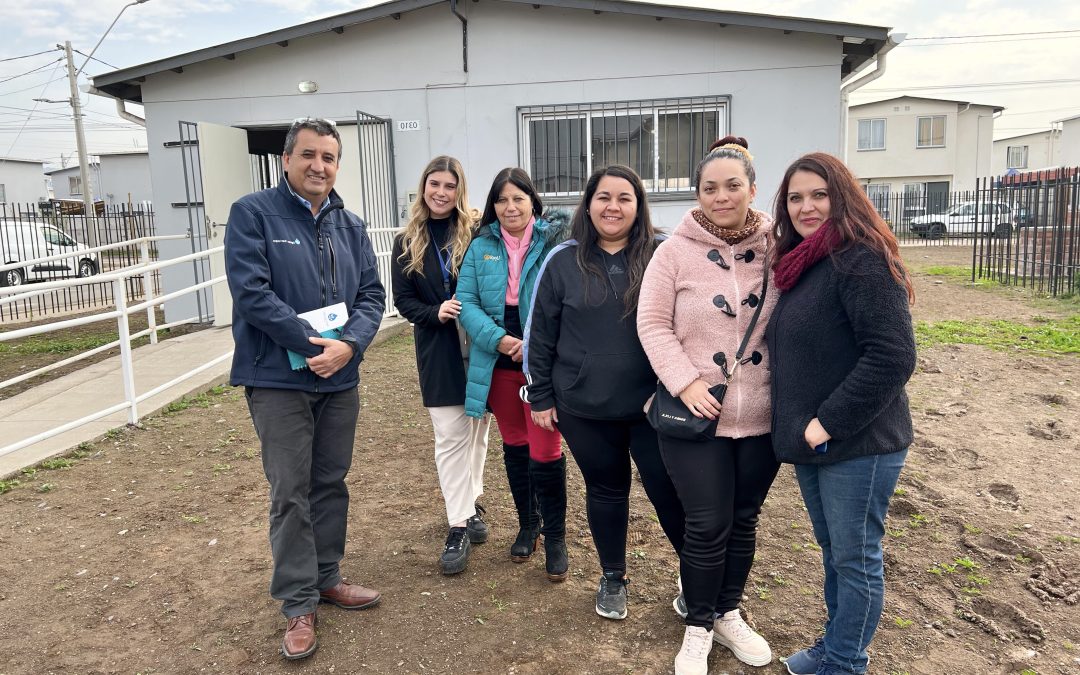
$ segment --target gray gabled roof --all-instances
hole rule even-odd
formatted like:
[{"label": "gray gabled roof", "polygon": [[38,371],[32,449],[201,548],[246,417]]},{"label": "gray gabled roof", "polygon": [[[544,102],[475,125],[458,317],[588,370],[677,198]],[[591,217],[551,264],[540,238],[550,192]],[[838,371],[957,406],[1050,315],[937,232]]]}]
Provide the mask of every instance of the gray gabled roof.
[{"label": "gray gabled roof", "polygon": [[[848,75],[874,56],[888,39],[889,28],[877,26],[755,13],[718,10],[631,0],[486,0],[593,11],[707,22],[719,24],[828,35],[851,39],[845,41],[841,77]],[[217,58],[233,59],[237,53],[276,44],[286,47],[289,41],[331,31],[341,33],[348,27],[431,6],[446,3],[450,0],[391,0],[386,2],[270,32],[106,73],[92,78],[94,87],[118,98],[138,102],[142,100],[141,83],[148,76],[171,70],[181,72],[184,67]]]},{"label": "gray gabled roof", "polygon": [[872,105],[905,99],[910,99],[952,103],[959,105],[965,105],[987,107],[994,109],[995,113],[1005,110],[1006,107],[989,104],[978,103],[954,99],[907,95],[902,95],[869,102],[849,105],[849,108],[853,109],[864,106]]}]

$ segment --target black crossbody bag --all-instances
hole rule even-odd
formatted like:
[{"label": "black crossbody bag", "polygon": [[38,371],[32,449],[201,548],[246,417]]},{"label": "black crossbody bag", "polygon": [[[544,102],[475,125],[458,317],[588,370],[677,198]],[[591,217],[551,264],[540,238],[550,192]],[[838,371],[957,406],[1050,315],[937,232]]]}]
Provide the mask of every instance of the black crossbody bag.
[{"label": "black crossbody bag", "polygon": [[[655,395],[647,414],[647,418],[652,427],[661,435],[682,440],[699,441],[712,440],[715,436],[719,417],[711,420],[707,418],[695,416],[678,396],[673,396],[662,382],[658,381]],[[710,387],[709,392],[719,403],[723,403],[729,384],[740,365],[750,337],[756,326],[766,298],[768,278],[768,250],[766,250],[761,297],[737,351],[732,369],[728,372],[724,382]]]}]

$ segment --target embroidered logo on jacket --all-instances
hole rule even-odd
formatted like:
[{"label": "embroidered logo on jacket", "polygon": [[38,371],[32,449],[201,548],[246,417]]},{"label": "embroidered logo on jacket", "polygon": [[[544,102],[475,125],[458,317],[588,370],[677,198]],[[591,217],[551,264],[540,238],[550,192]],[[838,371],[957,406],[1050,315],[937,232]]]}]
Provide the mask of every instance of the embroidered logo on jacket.
[{"label": "embroidered logo on jacket", "polygon": [[302,242],[298,239],[292,240],[273,239],[271,243],[284,244],[296,245],[299,246]]},{"label": "embroidered logo on jacket", "polygon": [[499,256],[488,254],[484,254],[483,259],[483,260],[488,261],[497,261],[501,260],[501,256]]}]

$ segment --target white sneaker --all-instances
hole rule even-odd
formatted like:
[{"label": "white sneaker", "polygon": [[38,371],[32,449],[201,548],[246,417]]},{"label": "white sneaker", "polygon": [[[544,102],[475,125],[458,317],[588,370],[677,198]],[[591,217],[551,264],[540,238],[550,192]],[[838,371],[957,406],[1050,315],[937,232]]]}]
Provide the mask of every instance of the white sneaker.
[{"label": "white sneaker", "polygon": [[680,650],[675,659],[675,675],[708,675],[708,656],[712,647],[713,633],[705,628],[694,626],[686,626],[683,643]]},{"label": "white sneaker", "polygon": [[739,610],[735,609],[724,614],[714,621],[713,640],[731,651],[737,659],[749,665],[756,666],[763,666],[769,664],[772,659],[771,649],[765,639],[748,626],[742,618]]}]

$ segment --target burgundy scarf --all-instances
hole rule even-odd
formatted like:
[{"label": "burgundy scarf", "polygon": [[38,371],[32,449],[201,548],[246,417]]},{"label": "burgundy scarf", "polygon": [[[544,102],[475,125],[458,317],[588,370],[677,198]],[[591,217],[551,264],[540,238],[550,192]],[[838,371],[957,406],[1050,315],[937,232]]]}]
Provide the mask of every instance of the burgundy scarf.
[{"label": "burgundy scarf", "polygon": [[831,221],[826,221],[819,229],[782,257],[775,266],[773,279],[776,287],[783,291],[787,291],[794,287],[803,273],[834,250],[841,242],[841,234],[832,226]]}]

